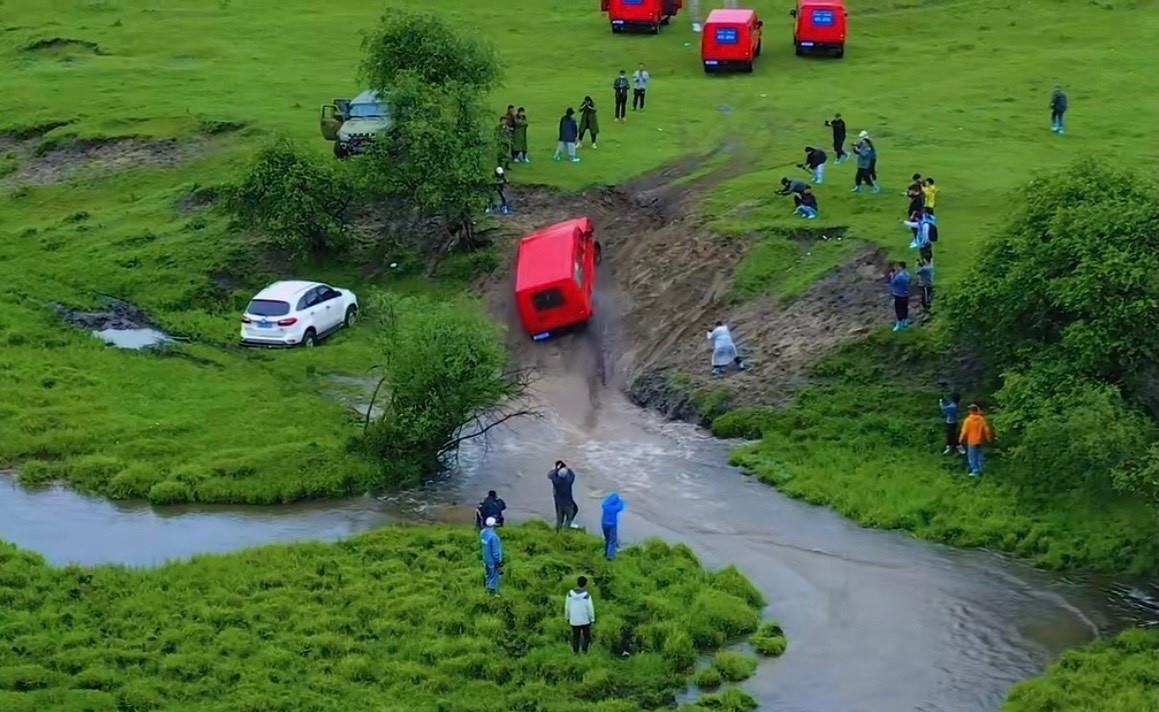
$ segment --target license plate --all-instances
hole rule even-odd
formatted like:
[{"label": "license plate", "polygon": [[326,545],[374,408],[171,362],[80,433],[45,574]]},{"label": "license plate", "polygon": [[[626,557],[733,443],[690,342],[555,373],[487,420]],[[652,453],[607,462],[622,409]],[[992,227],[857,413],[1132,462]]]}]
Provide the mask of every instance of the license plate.
[{"label": "license plate", "polygon": [[273,328],[274,324],[272,322],[265,320],[257,322],[258,327],[264,329],[268,329]]}]

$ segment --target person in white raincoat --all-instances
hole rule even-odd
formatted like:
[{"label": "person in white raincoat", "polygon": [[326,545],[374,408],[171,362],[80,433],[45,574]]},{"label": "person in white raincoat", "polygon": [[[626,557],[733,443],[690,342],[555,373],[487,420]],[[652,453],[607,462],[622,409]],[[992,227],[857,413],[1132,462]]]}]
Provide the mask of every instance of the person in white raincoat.
[{"label": "person in white raincoat", "polygon": [[745,365],[738,353],[728,328],[722,321],[717,321],[714,328],[707,335],[708,340],[712,342],[713,352],[711,361],[713,375],[717,376],[722,375],[725,369],[734,363],[739,370],[745,370]]}]

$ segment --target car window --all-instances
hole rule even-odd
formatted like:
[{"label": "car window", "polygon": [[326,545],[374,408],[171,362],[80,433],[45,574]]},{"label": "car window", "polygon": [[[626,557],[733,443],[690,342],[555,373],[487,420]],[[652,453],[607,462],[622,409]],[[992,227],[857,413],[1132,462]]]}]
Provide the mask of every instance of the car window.
[{"label": "car window", "polygon": [[315,305],[319,302],[320,289],[316,287],[309,290],[300,298],[297,308],[299,310],[303,310]]},{"label": "car window", "polygon": [[564,303],[564,298],[560,289],[556,288],[546,290],[535,293],[532,298],[533,304],[537,310],[542,311],[562,306]]},{"label": "car window", "polygon": [[283,316],[289,313],[290,309],[289,303],[283,301],[254,299],[250,303],[246,309],[246,313],[258,316],[265,316],[274,317]]},{"label": "car window", "polygon": [[338,291],[331,287],[327,286],[321,286],[318,288],[319,294],[319,302],[326,301],[336,298],[339,294]]}]

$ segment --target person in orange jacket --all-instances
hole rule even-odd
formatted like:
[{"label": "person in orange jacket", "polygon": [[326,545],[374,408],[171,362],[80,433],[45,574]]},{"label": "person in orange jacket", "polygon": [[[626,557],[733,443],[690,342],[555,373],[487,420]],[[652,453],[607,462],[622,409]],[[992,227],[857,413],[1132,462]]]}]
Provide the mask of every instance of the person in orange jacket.
[{"label": "person in orange jacket", "polygon": [[980,407],[972,403],[968,408],[968,414],[962,424],[959,438],[959,442],[965,445],[967,450],[967,459],[970,477],[977,477],[981,475],[983,470],[983,457],[982,446],[994,440],[995,436],[994,430],[982,413]]}]

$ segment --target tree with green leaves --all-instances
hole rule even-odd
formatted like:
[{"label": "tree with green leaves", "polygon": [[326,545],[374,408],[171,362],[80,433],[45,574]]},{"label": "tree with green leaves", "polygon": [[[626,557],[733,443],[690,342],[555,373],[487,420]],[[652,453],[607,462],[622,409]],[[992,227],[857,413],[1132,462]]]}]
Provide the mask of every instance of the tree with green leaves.
[{"label": "tree with green leaves", "polygon": [[279,140],[258,153],[242,183],[231,191],[228,197],[229,207],[242,225],[268,234],[275,245],[294,258],[323,254],[342,247],[346,243],[347,231],[346,209],[353,193],[351,186],[336,169],[301,153],[288,140]]},{"label": "tree with green leaves", "polygon": [[507,357],[499,328],[487,319],[476,305],[459,301],[439,301],[383,295],[375,301],[374,313],[378,314],[383,376],[373,396],[370,411],[382,406],[375,416],[368,413],[361,445],[382,464],[384,484],[412,484],[439,470],[443,456],[454,451],[462,441],[485,434],[493,425],[533,412],[515,404],[526,385],[524,374],[505,371]]},{"label": "tree with green leaves", "polygon": [[497,87],[501,79],[501,65],[494,47],[434,14],[391,11],[382,16],[378,28],[364,39],[363,47],[366,53],[362,67],[362,74],[369,87],[388,95],[403,76],[413,76],[429,87],[438,87],[449,84],[465,85],[481,93]]}]

